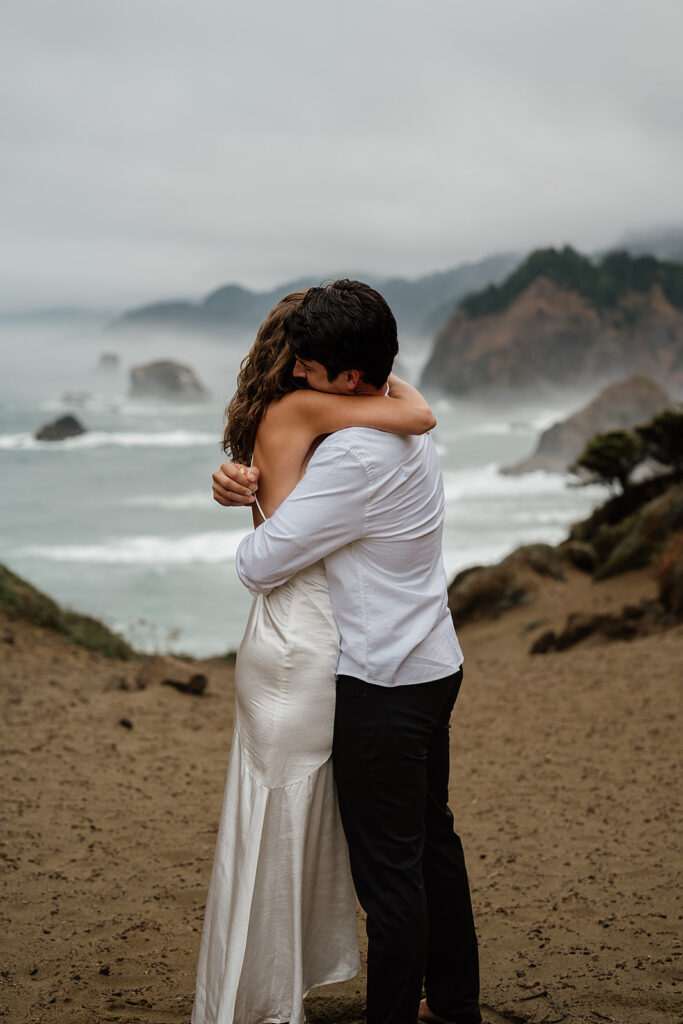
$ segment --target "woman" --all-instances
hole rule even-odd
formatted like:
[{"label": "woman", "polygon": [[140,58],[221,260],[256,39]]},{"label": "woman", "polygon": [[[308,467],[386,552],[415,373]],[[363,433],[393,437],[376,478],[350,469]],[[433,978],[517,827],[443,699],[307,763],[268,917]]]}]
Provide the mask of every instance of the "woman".
[{"label": "woman", "polygon": [[[336,801],[331,761],[336,665],[340,646],[322,562],[317,562],[265,596],[255,597],[237,661],[235,728],[201,942],[192,1024],[304,1024],[303,998],[311,988],[352,978],[359,970],[354,891]],[[354,425],[402,433],[423,433],[435,424],[430,410],[418,392],[392,376],[388,398],[337,395],[297,389],[292,373],[295,362],[286,342],[286,316],[302,302],[303,291],[287,295],[266,318],[240,371],[237,390],[228,407],[224,447],[240,463],[256,462],[261,470],[254,525],[271,515],[299,481],[318,442],[327,434]]]}]

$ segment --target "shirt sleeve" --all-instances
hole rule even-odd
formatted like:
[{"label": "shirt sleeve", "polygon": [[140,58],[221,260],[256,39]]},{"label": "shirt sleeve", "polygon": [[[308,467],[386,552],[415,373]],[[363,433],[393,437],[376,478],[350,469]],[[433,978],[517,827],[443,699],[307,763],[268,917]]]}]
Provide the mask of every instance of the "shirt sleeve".
[{"label": "shirt sleeve", "polygon": [[348,450],[323,444],[312,457],[304,477],[273,515],[239,543],[236,556],[236,567],[239,578],[251,594],[266,593],[285,582],[300,570],[360,537],[364,533],[368,486],[367,471],[358,457]]}]

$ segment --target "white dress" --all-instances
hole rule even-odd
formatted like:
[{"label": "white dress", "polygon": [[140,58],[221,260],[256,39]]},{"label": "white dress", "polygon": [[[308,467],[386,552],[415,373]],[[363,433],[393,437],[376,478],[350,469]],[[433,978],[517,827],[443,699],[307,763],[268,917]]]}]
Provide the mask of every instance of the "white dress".
[{"label": "white dress", "polygon": [[264,1024],[268,1022],[304,1023],[303,999],[311,988],[352,978],[360,969],[356,924],[355,897],[333,779],[331,757],[339,636],[331,605],[322,561],[305,569],[267,595],[256,596],[237,658],[235,727],[200,948],[192,1024]]}]

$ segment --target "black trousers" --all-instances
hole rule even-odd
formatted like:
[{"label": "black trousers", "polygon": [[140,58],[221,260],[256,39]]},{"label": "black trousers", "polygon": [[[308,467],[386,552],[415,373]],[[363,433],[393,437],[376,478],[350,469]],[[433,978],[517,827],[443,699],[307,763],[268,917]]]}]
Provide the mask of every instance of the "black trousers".
[{"label": "black trousers", "polygon": [[368,957],[367,1024],[416,1024],[423,979],[429,1008],[437,1015],[457,1024],[480,1024],[478,950],[462,843],[453,828],[453,817],[448,805],[449,752],[449,719],[462,682],[462,668],[455,675],[431,682],[387,688],[346,676],[338,676],[333,751],[333,761],[342,822],[349,847],[352,874],[360,904],[367,913]]}]

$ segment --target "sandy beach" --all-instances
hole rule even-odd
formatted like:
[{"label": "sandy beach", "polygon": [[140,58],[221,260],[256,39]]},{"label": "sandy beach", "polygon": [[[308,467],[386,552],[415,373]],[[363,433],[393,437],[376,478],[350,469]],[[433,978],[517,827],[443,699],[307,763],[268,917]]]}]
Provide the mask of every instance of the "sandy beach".
[{"label": "sandy beach", "polygon": [[[609,611],[656,591],[648,570],[597,584],[573,569],[564,583],[546,579],[534,604],[459,630],[466,661],[465,680],[452,725],[452,805],[468,859],[479,936],[484,1021],[649,1024],[680,1022],[680,848],[678,718],[683,674],[683,625],[627,642],[594,637],[565,652],[530,656],[528,647],[540,631],[563,626],[568,610]],[[198,698],[161,685],[136,688],[139,663],[111,660],[76,647],[50,631],[4,617],[0,621],[0,684],[2,692],[2,953],[0,1015],[12,1024],[189,1023],[200,934],[233,723],[233,667],[223,659],[199,663],[211,678],[206,694]],[[306,1011],[311,1024],[348,1024],[364,1019],[364,977],[311,993]]]}]

